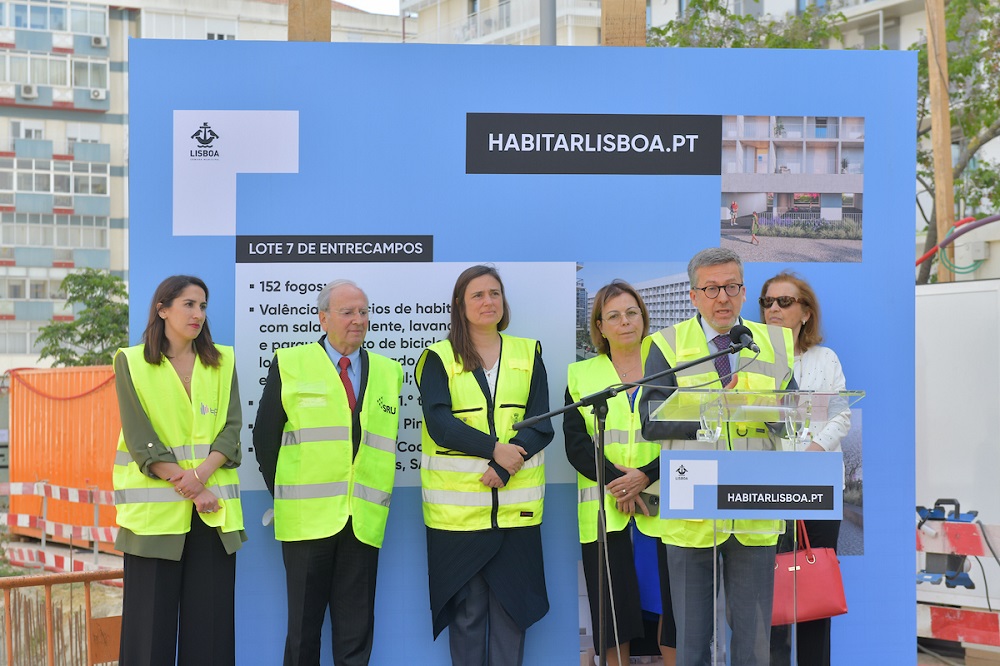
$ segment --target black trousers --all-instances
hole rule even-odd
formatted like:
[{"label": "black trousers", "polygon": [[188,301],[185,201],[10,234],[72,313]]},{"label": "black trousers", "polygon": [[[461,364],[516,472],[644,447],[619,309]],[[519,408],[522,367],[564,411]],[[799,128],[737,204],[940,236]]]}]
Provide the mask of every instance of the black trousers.
[{"label": "black trousers", "polygon": [[[831,632],[831,620],[829,618],[807,622],[796,623],[797,661],[798,666],[830,666]],[[811,546],[836,549],[839,535],[840,521],[805,520],[805,524]],[[771,666],[788,666],[792,663],[791,654],[791,625],[773,626],[771,633]],[[790,552],[793,548],[793,540],[795,532],[795,521],[786,521],[788,527],[779,542],[778,552]]]},{"label": "black trousers", "polygon": [[216,666],[235,666],[235,631],[234,614],[235,556],[226,552],[215,528],[207,525],[194,513],[180,562],[125,554],[124,562],[122,631],[120,646],[119,666],[201,666],[205,664]]},{"label": "black trousers", "polygon": [[[605,606],[605,627],[606,649],[613,650],[618,643],[626,644],[645,635],[638,579],[636,574],[631,536],[631,524],[624,529],[607,533],[607,565],[610,570],[610,584],[606,572],[604,576],[607,596]],[[598,576],[599,543],[595,542],[581,544],[582,560],[589,601],[595,650],[599,651],[599,617],[598,589],[600,582]],[[616,637],[611,610],[613,602],[619,632]]]},{"label": "black trousers", "polygon": [[375,592],[379,549],[358,541],[350,520],[338,534],[322,539],[281,543],[286,576],[288,608],[288,628],[284,657],[284,666],[317,666],[320,662],[321,633],[327,609],[331,617],[333,658],[336,666],[366,666],[369,661],[373,640]]}]

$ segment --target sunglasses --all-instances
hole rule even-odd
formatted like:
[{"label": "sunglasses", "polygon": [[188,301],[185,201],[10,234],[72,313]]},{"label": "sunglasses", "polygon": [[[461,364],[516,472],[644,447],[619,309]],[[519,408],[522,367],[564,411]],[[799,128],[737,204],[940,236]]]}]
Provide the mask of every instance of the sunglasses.
[{"label": "sunglasses", "polygon": [[789,296],[779,296],[777,297],[763,296],[759,298],[759,303],[762,308],[769,309],[776,301],[781,309],[785,309],[797,302],[801,302],[801,300],[795,297]]}]

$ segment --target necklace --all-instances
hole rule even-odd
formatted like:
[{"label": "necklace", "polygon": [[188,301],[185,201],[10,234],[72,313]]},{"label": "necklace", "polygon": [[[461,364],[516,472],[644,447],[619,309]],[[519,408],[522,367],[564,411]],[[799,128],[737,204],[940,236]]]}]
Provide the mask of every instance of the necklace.
[{"label": "necklace", "polygon": [[626,370],[619,370],[617,364],[615,367],[619,374],[620,378],[624,379],[632,372],[640,366],[636,364]]},{"label": "necklace", "polygon": [[191,381],[193,367],[196,356],[196,351],[192,348],[188,351],[191,353],[183,352],[174,356],[166,355],[171,364],[184,384],[189,385]]}]

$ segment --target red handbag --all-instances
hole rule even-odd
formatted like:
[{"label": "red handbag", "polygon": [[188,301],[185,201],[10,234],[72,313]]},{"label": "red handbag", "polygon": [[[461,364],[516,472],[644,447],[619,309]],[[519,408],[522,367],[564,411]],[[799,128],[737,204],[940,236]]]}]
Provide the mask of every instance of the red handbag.
[{"label": "red handbag", "polygon": [[795,551],[776,554],[774,578],[774,592],[772,608],[772,625],[776,626],[827,618],[846,613],[847,607],[839,564],[835,551],[831,548],[812,548],[803,521],[797,520],[797,527],[800,543]]}]

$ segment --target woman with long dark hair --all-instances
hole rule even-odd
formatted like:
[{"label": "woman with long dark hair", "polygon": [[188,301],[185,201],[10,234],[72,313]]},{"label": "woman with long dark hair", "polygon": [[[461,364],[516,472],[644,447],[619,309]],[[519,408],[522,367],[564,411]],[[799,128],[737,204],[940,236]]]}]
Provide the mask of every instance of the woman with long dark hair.
[{"label": "woman with long dark hair", "polygon": [[115,546],[125,554],[124,592],[120,660],[121,666],[235,664],[234,596],[235,578],[235,552],[245,540],[236,468],[240,463],[241,413],[232,347],[213,344],[207,319],[208,287],[198,277],[179,275],[166,278],[155,290],[141,344],[117,351],[114,364],[122,429],[113,474],[119,534]]},{"label": "woman with long dark hair", "polygon": [[452,662],[457,665],[478,664],[518,666],[523,660],[525,630],[544,616],[549,609],[543,569],[540,528],[545,484],[543,449],[554,436],[548,419],[515,432],[513,424],[548,411],[547,379],[538,341],[503,334],[511,317],[499,274],[492,266],[473,266],[458,276],[451,303],[451,327],[448,338],[426,348],[415,369],[424,413],[421,478],[427,539],[430,595],[435,638],[448,626]]}]

